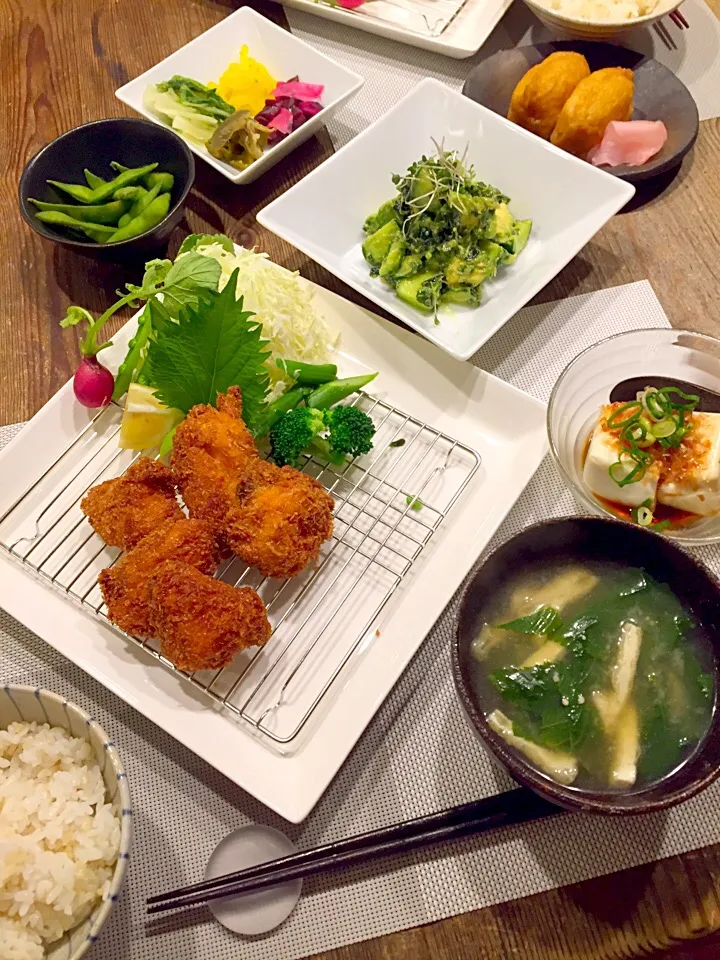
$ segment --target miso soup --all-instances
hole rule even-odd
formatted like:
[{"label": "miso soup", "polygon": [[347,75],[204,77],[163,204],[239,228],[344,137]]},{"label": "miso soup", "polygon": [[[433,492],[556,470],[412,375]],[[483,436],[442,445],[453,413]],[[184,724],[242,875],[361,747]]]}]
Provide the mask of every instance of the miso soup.
[{"label": "miso soup", "polygon": [[666,585],[657,582],[641,569],[603,562],[535,568],[512,579],[503,594],[486,609],[483,624],[473,644],[472,678],[490,726],[540,772],[565,785],[592,790],[638,790],[668,775],[691,756],[708,731],[715,699],[712,651],[698,624]]}]

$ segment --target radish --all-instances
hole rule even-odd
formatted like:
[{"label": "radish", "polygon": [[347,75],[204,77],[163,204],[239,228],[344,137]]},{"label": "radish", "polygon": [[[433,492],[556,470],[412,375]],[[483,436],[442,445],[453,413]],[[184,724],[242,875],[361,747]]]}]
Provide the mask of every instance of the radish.
[{"label": "radish", "polygon": [[96,355],[86,356],[82,360],[76,371],[73,381],[74,394],[79,403],[88,408],[100,408],[108,405],[112,396],[114,385],[114,378],[111,372],[99,362]]}]

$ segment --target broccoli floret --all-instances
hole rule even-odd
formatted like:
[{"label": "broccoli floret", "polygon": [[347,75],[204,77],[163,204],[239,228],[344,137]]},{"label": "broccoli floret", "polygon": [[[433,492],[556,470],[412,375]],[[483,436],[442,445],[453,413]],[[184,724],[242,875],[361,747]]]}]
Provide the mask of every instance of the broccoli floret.
[{"label": "broccoli floret", "polygon": [[375,427],[371,417],[354,407],[339,406],[328,410],[323,410],[307,407],[298,407],[283,415],[270,431],[269,436],[272,460],[279,465],[295,465],[302,453],[310,448],[314,448],[333,462],[341,462],[348,456],[358,456],[372,450]]},{"label": "broccoli floret", "polygon": [[355,407],[349,406],[338,406],[325,412],[326,425],[329,432],[328,439],[331,454],[356,457],[367,453],[372,449],[375,430],[375,426],[370,416]]},{"label": "broccoli floret", "polygon": [[325,428],[325,422],[324,411],[303,406],[295,408],[283,415],[270,431],[269,436],[272,459],[279,465],[295,465],[303,452],[309,447],[312,442]]}]

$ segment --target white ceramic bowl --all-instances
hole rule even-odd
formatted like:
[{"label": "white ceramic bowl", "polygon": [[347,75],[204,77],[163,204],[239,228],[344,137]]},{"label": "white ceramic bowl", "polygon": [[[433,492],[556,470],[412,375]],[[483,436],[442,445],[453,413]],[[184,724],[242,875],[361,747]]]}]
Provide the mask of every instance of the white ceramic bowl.
[{"label": "white ceramic bowl", "polygon": [[[588,348],[569,363],[554,386],[548,405],[547,425],[551,451],[558,467],[582,508],[591,513],[616,519],[616,515],[597,501],[583,481],[583,460],[588,438],[596,423],[600,407],[609,401],[610,392],[619,383],[627,379],[648,377],[647,384],[661,386],[662,377],[685,381],[717,392],[720,381],[720,340],[692,332],[663,328],[630,331],[610,337]],[[687,526],[663,531],[663,535],[682,543],[693,546],[720,541],[720,517],[705,517]]]},{"label": "white ceramic bowl", "polygon": [[583,19],[564,15],[558,11],[552,10],[535,0],[525,0],[526,4],[539,19],[558,35],[595,40],[610,39],[640,25],[648,26],[666,16],[681,5],[684,0],[660,0],[652,13],[642,17],[612,21]]},{"label": "white ceramic bowl", "polygon": [[[456,357],[468,359],[571,260],[591,238],[634,194],[634,187],[557,148],[434,79],[425,79],[390,111],[259,213],[258,221],[309,256],[378,305]],[[496,279],[485,285],[483,303],[477,308],[442,308],[438,322],[399,300],[392,289],[373,276],[361,252],[364,219],[395,193],[391,175],[404,173],[411,163],[433,152],[433,139],[461,153],[468,147],[468,162],[474,164],[476,176],[509,196],[514,217],[534,220],[530,241],[514,265],[501,270]]]},{"label": "white ceramic bowl", "polygon": [[79,960],[94,943],[114,904],[118,900],[128,864],[132,838],[132,814],[130,792],[125,772],[116,748],[101,726],[78,706],[47,690],[22,685],[4,685],[0,690],[0,728],[5,729],[11,723],[17,721],[45,723],[63,728],[76,737],[88,739],[96,756],[114,811],[121,821],[120,850],[108,893],[96,906],[88,917],[65,935],[46,949],[46,960]]},{"label": "white ceramic bowl", "polygon": [[241,46],[247,43],[250,56],[264,64],[272,75],[279,80],[287,80],[295,76],[306,82],[323,84],[325,88],[322,99],[323,110],[306,122],[278,144],[266,150],[261,157],[242,172],[210,155],[205,146],[186,139],[191,150],[234,183],[251,183],[319,130],[326,122],[364,84],[362,78],[248,7],[243,7],[232,14],[138,77],[116,90],[115,94],[120,100],[145,117],[162,125],[162,121],[143,106],[143,97],[146,87],[179,74],[205,83],[216,82],[229,64],[238,60]]}]

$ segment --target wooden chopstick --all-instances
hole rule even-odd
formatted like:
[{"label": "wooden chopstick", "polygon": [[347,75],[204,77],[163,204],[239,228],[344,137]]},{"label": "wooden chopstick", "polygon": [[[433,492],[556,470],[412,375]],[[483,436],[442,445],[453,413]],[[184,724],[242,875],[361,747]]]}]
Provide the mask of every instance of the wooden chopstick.
[{"label": "wooden chopstick", "polygon": [[401,853],[440,842],[546,817],[562,812],[560,808],[530,791],[520,788],[513,791],[473,802],[331,843],[210,880],[201,882],[148,898],[148,915],[183,908],[252,892],[271,886]]}]

